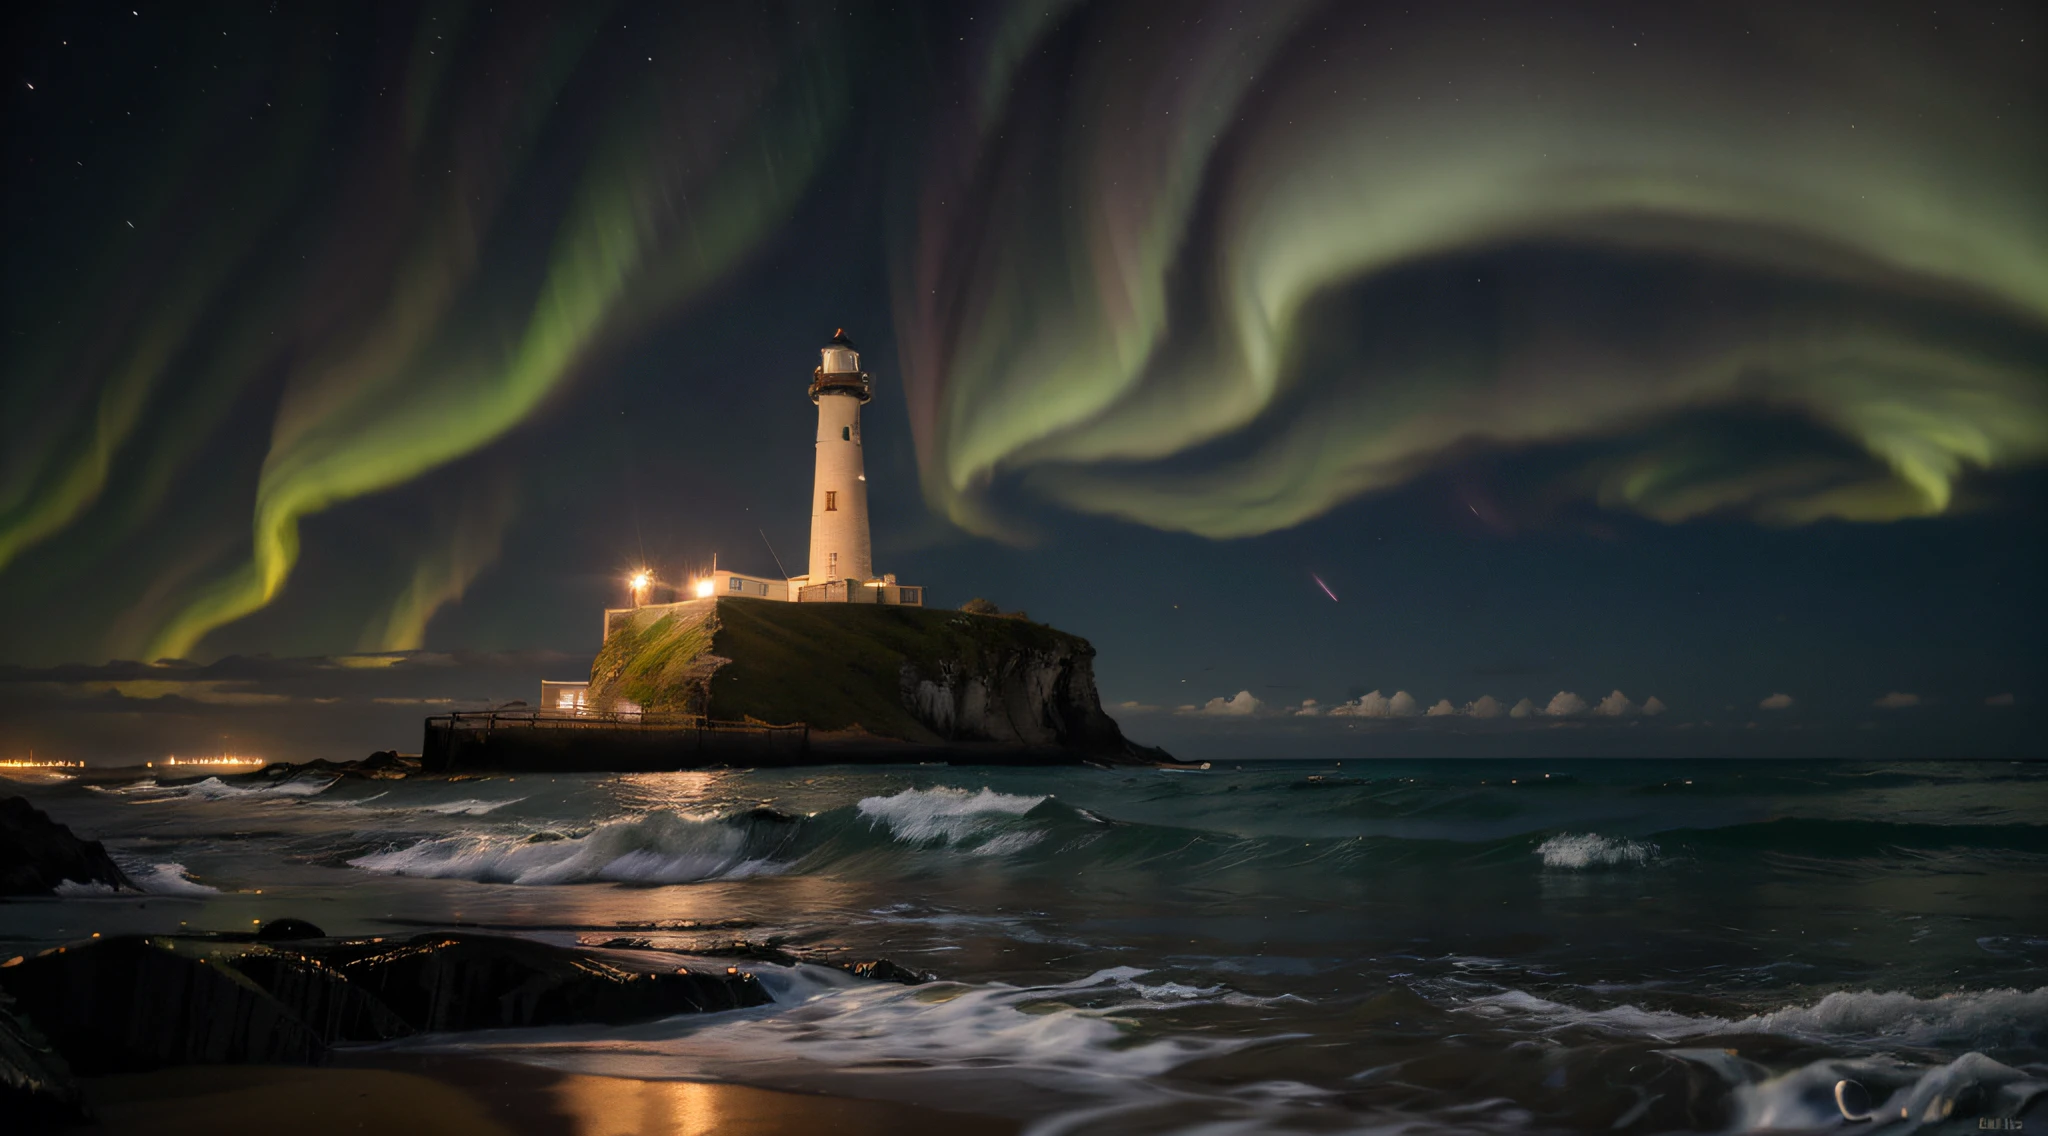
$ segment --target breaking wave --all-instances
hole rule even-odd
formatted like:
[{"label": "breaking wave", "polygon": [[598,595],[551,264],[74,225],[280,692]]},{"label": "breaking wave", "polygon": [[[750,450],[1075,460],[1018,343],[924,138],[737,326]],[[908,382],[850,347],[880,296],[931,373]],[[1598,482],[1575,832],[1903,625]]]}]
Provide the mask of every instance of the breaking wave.
[{"label": "breaking wave", "polygon": [[787,869],[788,863],[774,858],[795,825],[785,818],[730,822],[663,811],[605,824],[575,838],[546,833],[521,836],[463,836],[427,839],[411,845],[354,858],[347,863],[364,870],[399,875],[525,885],[545,885],[599,882],[670,884],[774,874]]},{"label": "breaking wave", "polygon": [[1552,836],[1535,849],[1546,868],[1575,870],[1599,867],[1648,864],[1656,857],[1658,850],[1656,844],[1590,834],[1565,834]]},{"label": "breaking wave", "polygon": [[227,784],[217,777],[208,777],[190,785],[165,787],[181,789],[186,797],[210,800],[221,800],[254,797],[308,797],[320,794],[335,785],[340,778],[321,779],[295,778],[273,784],[243,786]]},{"label": "breaking wave", "polygon": [[[1183,1036],[1136,1040],[1121,1019],[1134,1012],[1175,1010],[1206,1000],[1225,1001],[1221,989],[1195,990],[1169,983],[1149,986],[1137,980],[1148,972],[1127,965],[1103,969],[1073,981],[1033,985],[936,983],[913,987],[860,981],[834,969],[806,965],[793,968],[763,967],[754,972],[777,1005],[801,1008],[785,1014],[720,1016],[680,1033],[658,1028],[614,1035],[602,1051],[564,1051],[550,1056],[552,1065],[608,1075],[639,1077],[672,1076],[680,1058],[695,1068],[719,1071],[728,1063],[751,1067],[791,1060],[824,1067],[871,1067],[879,1064],[940,1069],[1008,1068],[1081,1078],[1067,1088],[1114,1090],[1113,1077],[1153,1077],[1185,1063],[1255,1045],[1257,1039]],[[447,1043],[466,1052],[490,1052],[490,1047],[467,1038]],[[531,1039],[507,1036],[504,1043],[513,1049],[530,1044]],[[434,1048],[432,1039],[415,1048]]]},{"label": "breaking wave", "polygon": [[[219,889],[199,883],[191,879],[184,865],[177,863],[153,863],[138,865],[122,863],[121,867],[138,891],[144,894],[174,896],[209,896],[219,894]],[[63,880],[53,890],[56,895],[69,898],[109,896],[136,893],[112,885]]]},{"label": "breaking wave", "polygon": [[1515,990],[1474,999],[1464,1010],[1505,1024],[1528,1023],[1544,1030],[1578,1026],[1621,1036],[1675,1041],[1714,1036],[1770,1034],[1820,1042],[1858,1042],[1876,1045],[1985,1049],[2048,1045],[2048,986],[2033,990],[2002,989],[1958,992],[1926,998],[1900,992],[1864,991],[1830,993],[1811,1005],[1792,1006],[1743,1018],[1698,1016],[1626,1005],[1588,1011]]},{"label": "breaking wave", "polygon": [[128,871],[129,876],[144,893],[161,895],[204,896],[219,894],[220,889],[194,881],[183,864],[170,862],[150,864],[138,871]]},{"label": "breaking wave", "polygon": [[[1007,827],[1006,822],[1026,815],[1050,798],[1043,796],[1023,796],[1004,794],[985,788],[972,793],[964,789],[940,787],[929,789],[913,789],[890,795],[867,797],[858,802],[857,811],[871,822],[886,825],[897,839],[914,844],[940,843],[959,844],[975,841]],[[1010,841],[1007,850],[1017,850],[1036,841]]]}]

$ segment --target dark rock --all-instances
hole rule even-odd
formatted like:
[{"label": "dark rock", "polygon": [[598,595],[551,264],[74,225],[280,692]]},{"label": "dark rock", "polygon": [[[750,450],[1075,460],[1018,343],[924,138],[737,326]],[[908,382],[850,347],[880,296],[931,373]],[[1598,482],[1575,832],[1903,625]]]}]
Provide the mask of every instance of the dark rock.
[{"label": "dark rock", "polygon": [[262,925],[254,936],[258,942],[276,942],[323,938],[326,934],[317,926],[305,921],[287,917],[273,920]]},{"label": "dark rock", "polygon": [[231,1063],[306,1064],[322,1060],[326,1047],[316,1033],[249,977],[215,960],[180,953],[170,940],[122,937],[47,951],[0,970],[0,987],[17,1000],[17,1010],[35,1024],[81,1075],[140,1071],[172,1065]]},{"label": "dark rock", "polygon": [[937,974],[913,970],[886,959],[850,962],[789,950],[777,940],[762,942],[746,940],[734,940],[728,944],[696,948],[689,953],[710,957],[737,958],[793,966],[803,963],[837,968],[861,978],[915,985],[937,980]]},{"label": "dark rock", "polygon": [[32,1026],[11,1012],[12,1000],[0,994],[0,1116],[10,1120],[10,1131],[59,1131],[85,1122],[81,1094],[64,1060]]},{"label": "dark rock", "polygon": [[415,1028],[428,1032],[581,1023],[623,1024],[689,1012],[706,1012],[762,1005],[771,1001],[756,979],[744,974],[704,975],[673,966],[663,956],[575,950],[520,939],[452,933],[422,935],[400,944],[355,945],[327,956],[352,985],[377,998]]},{"label": "dark rock", "polygon": [[215,957],[261,987],[325,1043],[386,1041],[416,1033],[411,1025],[373,996],[350,984],[343,973],[293,948],[258,948],[223,949]]},{"label": "dark rock", "polygon": [[337,777],[372,780],[402,779],[420,771],[420,759],[415,755],[405,755],[392,751],[379,751],[359,760],[340,762],[317,759],[302,763],[274,762],[248,774],[230,775],[229,780],[238,783],[279,784],[309,777],[328,778]]},{"label": "dark rock", "polygon": [[[314,1064],[324,1060],[332,1043],[386,1041],[418,1032],[586,1023],[618,1024],[766,1004],[771,1001],[757,980],[730,967],[723,973],[690,972],[659,952],[570,949],[520,939],[437,932],[403,941],[301,939],[258,944],[246,936],[120,937],[54,949],[0,966],[0,992],[15,998],[14,1014],[37,1027],[76,1072],[88,1076],[193,1064]],[[15,1044],[0,1021],[0,1090],[9,1091],[11,1067],[28,1069],[24,1083],[37,1083],[36,1040]]]},{"label": "dark rock", "polygon": [[108,856],[101,842],[83,840],[20,797],[0,798],[0,895],[51,895],[59,883],[67,881],[133,890],[135,886]]},{"label": "dark rock", "polygon": [[877,959],[868,961],[846,964],[834,964],[859,977],[882,981],[895,982],[907,985],[917,985],[936,980],[937,974],[913,970],[887,959]]}]

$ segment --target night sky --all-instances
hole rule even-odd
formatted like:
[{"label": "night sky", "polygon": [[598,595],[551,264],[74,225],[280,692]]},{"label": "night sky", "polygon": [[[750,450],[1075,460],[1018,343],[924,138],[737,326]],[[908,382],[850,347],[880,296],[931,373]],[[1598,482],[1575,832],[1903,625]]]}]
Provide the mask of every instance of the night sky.
[{"label": "night sky", "polygon": [[300,758],[416,746],[419,708],[536,696],[538,677],[579,678],[631,568],[802,570],[815,410],[804,395],[819,345],[846,327],[877,384],[864,424],[878,565],[948,606],[978,595],[1093,640],[1103,698],[1134,737],[1195,757],[1547,754],[2041,756],[2048,657],[2048,18],[2037,4],[1063,2],[933,4],[17,4],[6,32],[6,369],[0,377],[0,753],[115,759],[218,746]]}]

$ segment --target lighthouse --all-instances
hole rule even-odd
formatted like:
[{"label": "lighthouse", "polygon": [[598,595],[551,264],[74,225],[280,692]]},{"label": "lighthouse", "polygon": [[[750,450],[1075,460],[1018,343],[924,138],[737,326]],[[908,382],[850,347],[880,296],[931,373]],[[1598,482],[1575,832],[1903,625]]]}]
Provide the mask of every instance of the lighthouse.
[{"label": "lighthouse", "polygon": [[873,574],[861,427],[861,409],[872,397],[870,376],[861,369],[858,352],[842,328],[821,351],[821,363],[814,372],[809,393],[818,411],[810,546],[807,583],[814,586],[844,581],[855,588],[867,583]]}]

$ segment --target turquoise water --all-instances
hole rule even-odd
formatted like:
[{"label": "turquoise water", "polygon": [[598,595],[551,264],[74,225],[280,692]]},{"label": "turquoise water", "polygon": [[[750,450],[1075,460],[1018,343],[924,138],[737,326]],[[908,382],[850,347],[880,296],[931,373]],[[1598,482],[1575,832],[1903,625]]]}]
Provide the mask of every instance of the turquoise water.
[{"label": "turquoise water", "polygon": [[884,956],[940,977],[924,987],[860,982],[823,967],[750,964],[778,998],[772,1009],[631,1026],[419,1038],[394,1049],[485,1054],[577,1071],[819,1089],[1012,1115],[1049,1132],[1626,1131],[1824,1129],[1846,1126],[1835,1085],[1857,1080],[1882,1131],[1970,1131],[2003,1119],[2048,1123],[2048,766],[2004,763],[1442,762],[1222,763],[1206,773],[891,767],[283,785],[32,782],[23,788],[42,808],[107,845],[152,895],[77,895],[0,907],[0,932],[19,947],[119,931],[231,928],[290,914],[341,934],[463,924],[586,943],[625,938],[687,953],[750,939],[847,959]]}]

